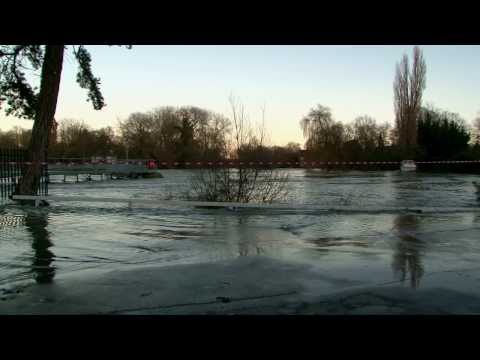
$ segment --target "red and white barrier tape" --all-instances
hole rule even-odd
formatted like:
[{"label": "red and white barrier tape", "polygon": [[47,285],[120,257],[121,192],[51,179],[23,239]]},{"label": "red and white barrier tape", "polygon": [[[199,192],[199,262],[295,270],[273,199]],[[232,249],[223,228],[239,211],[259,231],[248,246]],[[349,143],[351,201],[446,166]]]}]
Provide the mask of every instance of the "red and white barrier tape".
[{"label": "red and white barrier tape", "polygon": [[[20,162],[4,161],[0,161],[0,164],[15,165],[30,165],[34,163],[32,162]],[[41,162],[38,164],[43,165],[48,165],[48,163],[46,162]]]},{"label": "red and white barrier tape", "polygon": [[[342,162],[336,161],[308,161],[300,162],[280,161],[272,162],[252,161],[246,162],[242,161],[210,162],[212,161],[180,162],[163,162],[158,162],[159,166],[167,167],[168,165],[179,166],[183,165],[190,166],[205,166],[209,167],[214,166],[222,166],[226,165],[231,166],[253,166],[257,165],[262,166],[268,165],[269,166],[298,166],[302,167],[309,166],[333,166],[356,165],[393,165],[400,164],[400,161],[372,161],[374,162],[362,161],[350,162],[346,161]],[[422,161],[414,162],[417,164],[442,164],[465,163],[480,163],[480,160],[466,160],[462,161]]]}]

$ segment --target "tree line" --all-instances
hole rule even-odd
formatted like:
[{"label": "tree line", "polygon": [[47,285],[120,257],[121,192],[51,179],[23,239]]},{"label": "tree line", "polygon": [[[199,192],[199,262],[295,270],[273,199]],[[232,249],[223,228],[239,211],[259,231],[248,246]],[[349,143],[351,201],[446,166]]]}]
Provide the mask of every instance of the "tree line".
[{"label": "tree line", "polygon": [[300,122],[305,138],[306,158],[324,161],[398,161],[410,158],[417,160],[471,160],[480,158],[480,117],[475,120],[473,126],[469,126],[467,122],[456,113],[440,109],[430,105],[420,107],[415,123],[415,145],[406,146],[401,141],[398,128],[392,127],[387,123],[379,123],[373,118],[367,115],[358,117],[350,123],[346,123],[333,119],[330,109],[319,104],[308,113]]},{"label": "tree line", "polygon": [[[61,45],[0,45],[0,105],[6,114],[33,120],[31,133],[27,146],[24,137],[29,135],[17,130],[0,134],[0,145],[9,143],[15,136],[15,144],[26,146],[29,165],[24,167],[24,174],[15,192],[19,194],[34,194],[40,183],[41,163],[48,157],[86,157],[95,155],[104,156],[108,153],[119,157],[124,152],[134,157],[169,158],[180,161],[203,158],[213,159],[228,156],[250,156],[253,148],[257,157],[272,158],[281,153],[286,156],[299,151],[295,144],[280,149],[269,147],[253,138],[246,143],[240,141],[225,143],[229,133],[229,120],[221,115],[195,107],[163,107],[148,113],[134,113],[120,125],[120,135],[108,128],[93,130],[75,121],[60,123],[58,127],[54,118],[57,105],[64,55],[67,50],[72,52],[78,67],[76,79],[80,87],[87,90],[87,101],[91,102],[95,110],[100,110],[106,105],[100,89],[100,79],[93,75],[90,54],[84,46],[69,46]],[[423,93],[426,87],[426,64],[420,47],[414,47],[412,67],[406,54],[397,65],[393,87],[395,115],[395,127],[390,130],[386,124],[377,124],[375,120],[367,116],[357,118],[351,125],[334,121],[328,108],[324,106],[315,107],[300,123],[305,136],[306,155],[331,160],[372,160],[414,158],[433,158],[437,156],[455,157],[474,157],[478,155],[478,133],[475,140],[457,115],[422,106]],[[39,87],[29,82],[27,72],[39,78]],[[242,145],[232,152],[232,143]],[[435,148],[427,143],[432,139],[437,144]],[[475,123],[478,131],[479,119]]]},{"label": "tree line", "polygon": [[[93,129],[82,120],[68,119],[59,120],[50,138],[49,151],[49,158],[71,158],[86,159],[111,156],[123,159],[152,159],[166,161],[218,160],[227,158],[248,160],[279,161],[297,161],[301,150],[300,144],[291,142],[284,146],[268,146],[256,136],[249,143],[243,142],[239,145],[237,151],[233,145],[235,136],[231,120],[224,115],[194,106],[177,107],[166,106],[153,109],[152,111],[131,113],[125,120],[119,121],[116,128],[108,127]],[[27,148],[30,141],[31,131],[16,127],[9,131],[0,133],[0,147],[14,147]]]},{"label": "tree line", "polygon": [[[236,153],[232,149],[232,121],[225,116],[194,106],[176,108],[171,106],[160,107],[148,112],[134,113],[118,123],[116,129],[109,127],[93,129],[82,121],[73,119],[63,119],[58,122],[50,139],[49,154],[50,158],[73,158],[86,159],[109,156],[134,159],[153,159],[165,161],[216,160],[228,158],[240,158],[246,161],[298,161],[301,156],[308,160],[333,161],[375,161],[400,160],[412,155],[411,151],[407,154],[398,140],[398,130],[387,123],[379,123],[373,118],[367,115],[360,116],[348,123],[335,120],[329,108],[318,104],[300,122],[306,140],[304,153],[299,143],[291,142],[284,146],[269,146],[255,138],[247,144],[242,144]],[[416,143],[413,156],[416,160],[464,160],[480,158],[480,117],[474,120],[473,126],[468,126],[467,122],[457,114],[428,105],[420,108],[416,125]],[[17,126],[8,131],[0,131],[0,147],[14,147],[27,148],[31,137],[31,131]]]},{"label": "tree line", "polygon": [[299,122],[305,137],[306,158],[328,161],[382,161],[386,160],[397,161],[406,159],[423,160],[467,160],[480,158],[480,116],[475,119],[472,127],[456,113],[439,109],[431,105],[422,105],[423,92],[426,87],[426,66],[423,54],[419,47],[414,47],[412,65],[410,69],[408,56],[404,55],[397,65],[393,86],[394,97],[395,121],[392,129],[388,123],[380,124],[368,115],[360,116],[350,123],[346,123],[334,120],[330,109],[322,104],[314,108]]}]

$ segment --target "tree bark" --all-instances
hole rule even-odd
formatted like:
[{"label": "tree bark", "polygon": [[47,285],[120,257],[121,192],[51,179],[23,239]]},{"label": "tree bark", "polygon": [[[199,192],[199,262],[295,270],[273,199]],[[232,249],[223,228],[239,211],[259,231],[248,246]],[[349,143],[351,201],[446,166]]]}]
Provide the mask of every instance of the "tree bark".
[{"label": "tree bark", "polygon": [[44,61],[42,66],[40,90],[37,106],[27,158],[30,164],[24,165],[23,175],[16,189],[16,194],[23,195],[35,195],[40,184],[42,162],[46,162],[50,134],[54,123],[54,117],[56,109],[62,70],[64,50],[64,45],[46,45],[45,50]]}]

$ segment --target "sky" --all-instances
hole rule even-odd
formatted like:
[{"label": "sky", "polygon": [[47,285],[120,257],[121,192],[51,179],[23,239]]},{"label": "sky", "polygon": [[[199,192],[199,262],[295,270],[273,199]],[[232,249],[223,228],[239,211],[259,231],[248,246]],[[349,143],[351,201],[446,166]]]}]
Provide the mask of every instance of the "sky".
[{"label": "sky", "polygon": [[[71,118],[82,120],[93,128],[109,126],[116,127],[119,120],[127,118],[130,113],[148,111],[161,106],[174,106],[193,105],[227,115],[231,114],[228,100],[231,93],[243,103],[252,123],[261,121],[262,107],[265,106],[265,121],[271,144],[282,145],[292,141],[303,145],[304,141],[299,122],[317,103],[330,107],[334,118],[346,123],[361,115],[370,115],[380,122],[394,122],[393,83],[396,64],[406,52],[411,59],[413,46],[356,45],[348,46],[237,46],[201,46],[134,46],[129,50],[123,47],[87,46],[91,53],[94,75],[101,78],[101,88],[107,106],[99,111],[93,110],[91,103],[86,102],[87,92],[76,84],[76,64],[70,49],[66,52],[55,119]],[[432,104],[442,109],[458,113],[468,122],[472,121],[480,110],[480,46],[421,46],[427,65],[427,83],[423,102]],[[31,129],[32,121],[7,117],[0,112],[0,129],[7,130],[15,126]]]}]

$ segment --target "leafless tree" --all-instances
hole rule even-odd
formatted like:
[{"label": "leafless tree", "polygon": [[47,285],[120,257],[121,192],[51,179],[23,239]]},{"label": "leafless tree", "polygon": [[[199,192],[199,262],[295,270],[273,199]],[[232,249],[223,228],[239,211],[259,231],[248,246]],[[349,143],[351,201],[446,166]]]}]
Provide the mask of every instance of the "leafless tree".
[{"label": "leafless tree", "polygon": [[24,129],[20,127],[16,126],[10,130],[6,132],[2,132],[0,129],[0,148],[4,147],[6,148],[10,147],[14,147],[27,148],[30,141],[31,135],[31,130]]},{"label": "leafless tree", "polygon": [[300,123],[304,136],[306,139],[306,143],[305,147],[308,149],[313,149],[319,147],[326,147],[328,140],[328,129],[330,129],[334,123],[331,112],[329,108],[321,105],[317,105],[317,108],[311,109],[308,115],[303,118]]},{"label": "leafless tree", "polygon": [[413,64],[410,72],[408,57],[406,53],[396,67],[396,74],[394,82],[394,102],[396,121],[396,132],[398,144],[405,150],[412,150],[417,144],[417,123],[420,112],[423,92],[426,86],[426,66],[422,51],[417,45],[413,52]]},{"label": "leafless tree", "polygon": [[353,125],[354,137],[362,148],[364,150],[370,150],[376,147],[375,140],[377,130],[376,121],[371,117],[367,115],[363,115],[365,116],[360,116],[355,119]]},{"label": "leafless tree", "polygon": [[248,162],[257,160],[265,146],[266,133],[264,123],[265,109],[262,110],[262,123],[255,132],[246,115],[244,106],[231,96],[230,103],[232,114],[233,129],[230,142],[226,146],[225,152],[230,154],[230,157],[245,162],[245,166],[240,166],[236,169],[221,167],[198,170],[191,180],[191,187],[194,199],[207,201],[248,202],[254,202],[269,203],[282,198],[287,194],[288,190],[287,186],[288,174],[278,169],[270,168],[266,166],[249,166]]},{"label": "leafless tree", "polygon": [[480,143],[480,111],[478,115],[474,120],[473,123],[473,127],[475,138],[476,141]]},{"label": "leafless tree", "polygon": [[353,140],[357,141],[361,148],[365,151],[371,151],[377,148],[382,148],[386,146],[388,142],[388,134],[390,129],[388,123],[381,124],[377,124],[375,119],[367,115],[363,115],[356,118],[351,126],[351,136]]},{"label": "leafless tree", "polygon": [[348,131],[347,130],[343,123],[334,120],[329,108],[318,104],[317,107],[310,110],[309,114],[301,120],[300,125],[306,139],[305,147],[309,154],[318,159],[329,160],[338,159],[342,151],[342,147],[345,142]]},{"label": "leafless tree", "polygon": [[230,130],[230,121],[222,115],[211,111],[192,106],[176,107],[164,106],[145,113],[133,113],[126,120],[118,122],[122,140],[129,149],[131,155],[137,157],[152,157],[159,160],[178,161],[201,160],[213,160],[226,156],[222,152],[225,147],[224,144],[226,135]]},{"label": "leafless tree", "polygon": [[155,139],[153,138],[152,129],[156,129],[154,118],[151,113],[138,113],[131,113],[126,120],[119,122],[119,127],[122,138],[123,141],[128,148],[131,157],[136,157],[147,158],[151,157],[151,151],[153,151]]}]

